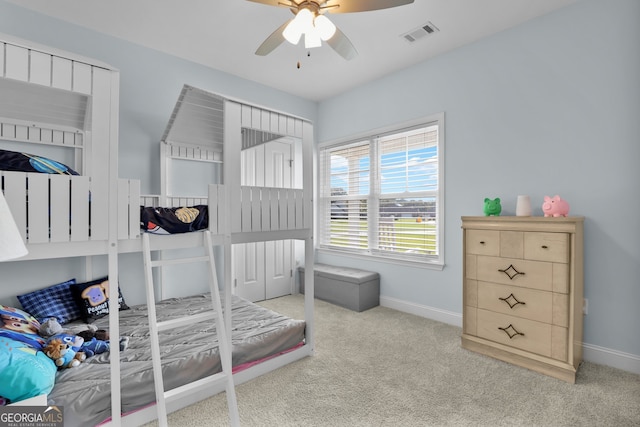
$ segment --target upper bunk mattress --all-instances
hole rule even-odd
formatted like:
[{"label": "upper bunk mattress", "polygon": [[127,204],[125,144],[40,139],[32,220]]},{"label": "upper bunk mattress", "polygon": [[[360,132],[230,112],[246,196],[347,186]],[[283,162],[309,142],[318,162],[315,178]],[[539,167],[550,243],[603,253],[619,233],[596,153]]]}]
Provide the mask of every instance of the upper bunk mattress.
[{"label": "upper bunk mattress", "polygon": [[[271,356],[296,346],[304,341],[305,324],[304,320],[294,320],[236,296],[232,296],[232,335],[233,353],[232,362],[234,367]],[[56,384],[49,396],[49,405],[64,406],[65,426],[86,426],[98,424],[111,416],[111,401],[109,353],[103,353],[89,358],[77,367],[58,371],[56,379]],[[164,331],[159,334],[165,390],[169,390],[221,371],[221,366],[215,324],[195,324],[190,326]],[[146,304],[120,311],[120,334],[129,337],[129,347],[121,353],[121,390],[122,412],[126,413],[143,407],[155,401],[155,395]],[[210,310],[212,306],[209,293],[189,297],[168,299],[157,303],[157,320],[162,321]],[[108,316],[94,322],[98,328],[108,329]],[[112,337],[112,343],[118,342]]]}]

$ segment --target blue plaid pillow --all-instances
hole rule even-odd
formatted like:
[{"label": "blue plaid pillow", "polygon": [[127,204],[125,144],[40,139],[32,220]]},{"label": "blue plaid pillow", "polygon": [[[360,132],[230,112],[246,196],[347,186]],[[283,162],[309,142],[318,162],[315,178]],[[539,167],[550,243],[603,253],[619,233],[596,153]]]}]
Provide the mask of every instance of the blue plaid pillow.
[{"label": "blue plaid pillow", "polygon": [[56,318],[61,325],[80,318],[82,314],[75,300],[70,287],[77,282],[74,278],[65,282],[58,284],[36,291],[22,295],[18,295],[17,297],[24,310],[28,312],[39,321],[43,322],[47,319],[52,317]]}]

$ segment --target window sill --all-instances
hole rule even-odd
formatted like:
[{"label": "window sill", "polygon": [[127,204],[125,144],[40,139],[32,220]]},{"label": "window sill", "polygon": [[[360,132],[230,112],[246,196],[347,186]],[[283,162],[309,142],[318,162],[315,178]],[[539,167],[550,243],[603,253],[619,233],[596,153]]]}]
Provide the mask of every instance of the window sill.
[{"label": "window sill", "polygon": [[373,254],[365,254],[348,251],[342,251],[334,249],[322,248],[316,248],[317,253],[322,254],[366,260],[371,261],[382,262],[394,265],[402,265],[417,268],[421,268],[431,270],[436,270],[440,271],[443,270],[445,265],[443,260],[437,261],[429,261],[405,260],[397,258],[386,257]]}]

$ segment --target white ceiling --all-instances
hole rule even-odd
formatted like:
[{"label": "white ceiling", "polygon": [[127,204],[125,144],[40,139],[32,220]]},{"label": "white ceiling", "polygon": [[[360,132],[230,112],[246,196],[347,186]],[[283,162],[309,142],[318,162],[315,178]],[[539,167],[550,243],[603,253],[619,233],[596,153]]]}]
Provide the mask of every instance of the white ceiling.
[{"label": "white ceiling", "polygon": [[[288,9],[240,0],[7,0],[12,3],[103,33],[170,54],[276,88],[301,97],[317,101],[331,97],[356,86],[409,66],[563,7],[580,0],[416,0],[413,4],[378,11],[326,15],[350,38],[360,55],[351,61],[344,60],[327,45],[306,51],[302,42],[297,47],[285,42],[264,58],[253,53],[267,36],[293,16]],[[433,23],[440,31],[409,44],[401,35],[428,22]]]}]

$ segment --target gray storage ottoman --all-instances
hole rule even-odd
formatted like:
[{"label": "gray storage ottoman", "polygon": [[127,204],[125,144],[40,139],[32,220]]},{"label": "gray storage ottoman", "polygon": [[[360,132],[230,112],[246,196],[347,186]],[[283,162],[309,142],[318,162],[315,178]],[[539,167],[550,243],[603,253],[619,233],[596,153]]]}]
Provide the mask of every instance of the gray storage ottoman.
[{"label": "gray storage ottoman", "polygon": [[[314,264],[314,279],[315,297],[322,300],[359,312],[366,310],[379,305],[380,283],[379,273],[359,269],[321,264]],[[304,294],[304,268],[299,266],[300,292]]]}]

